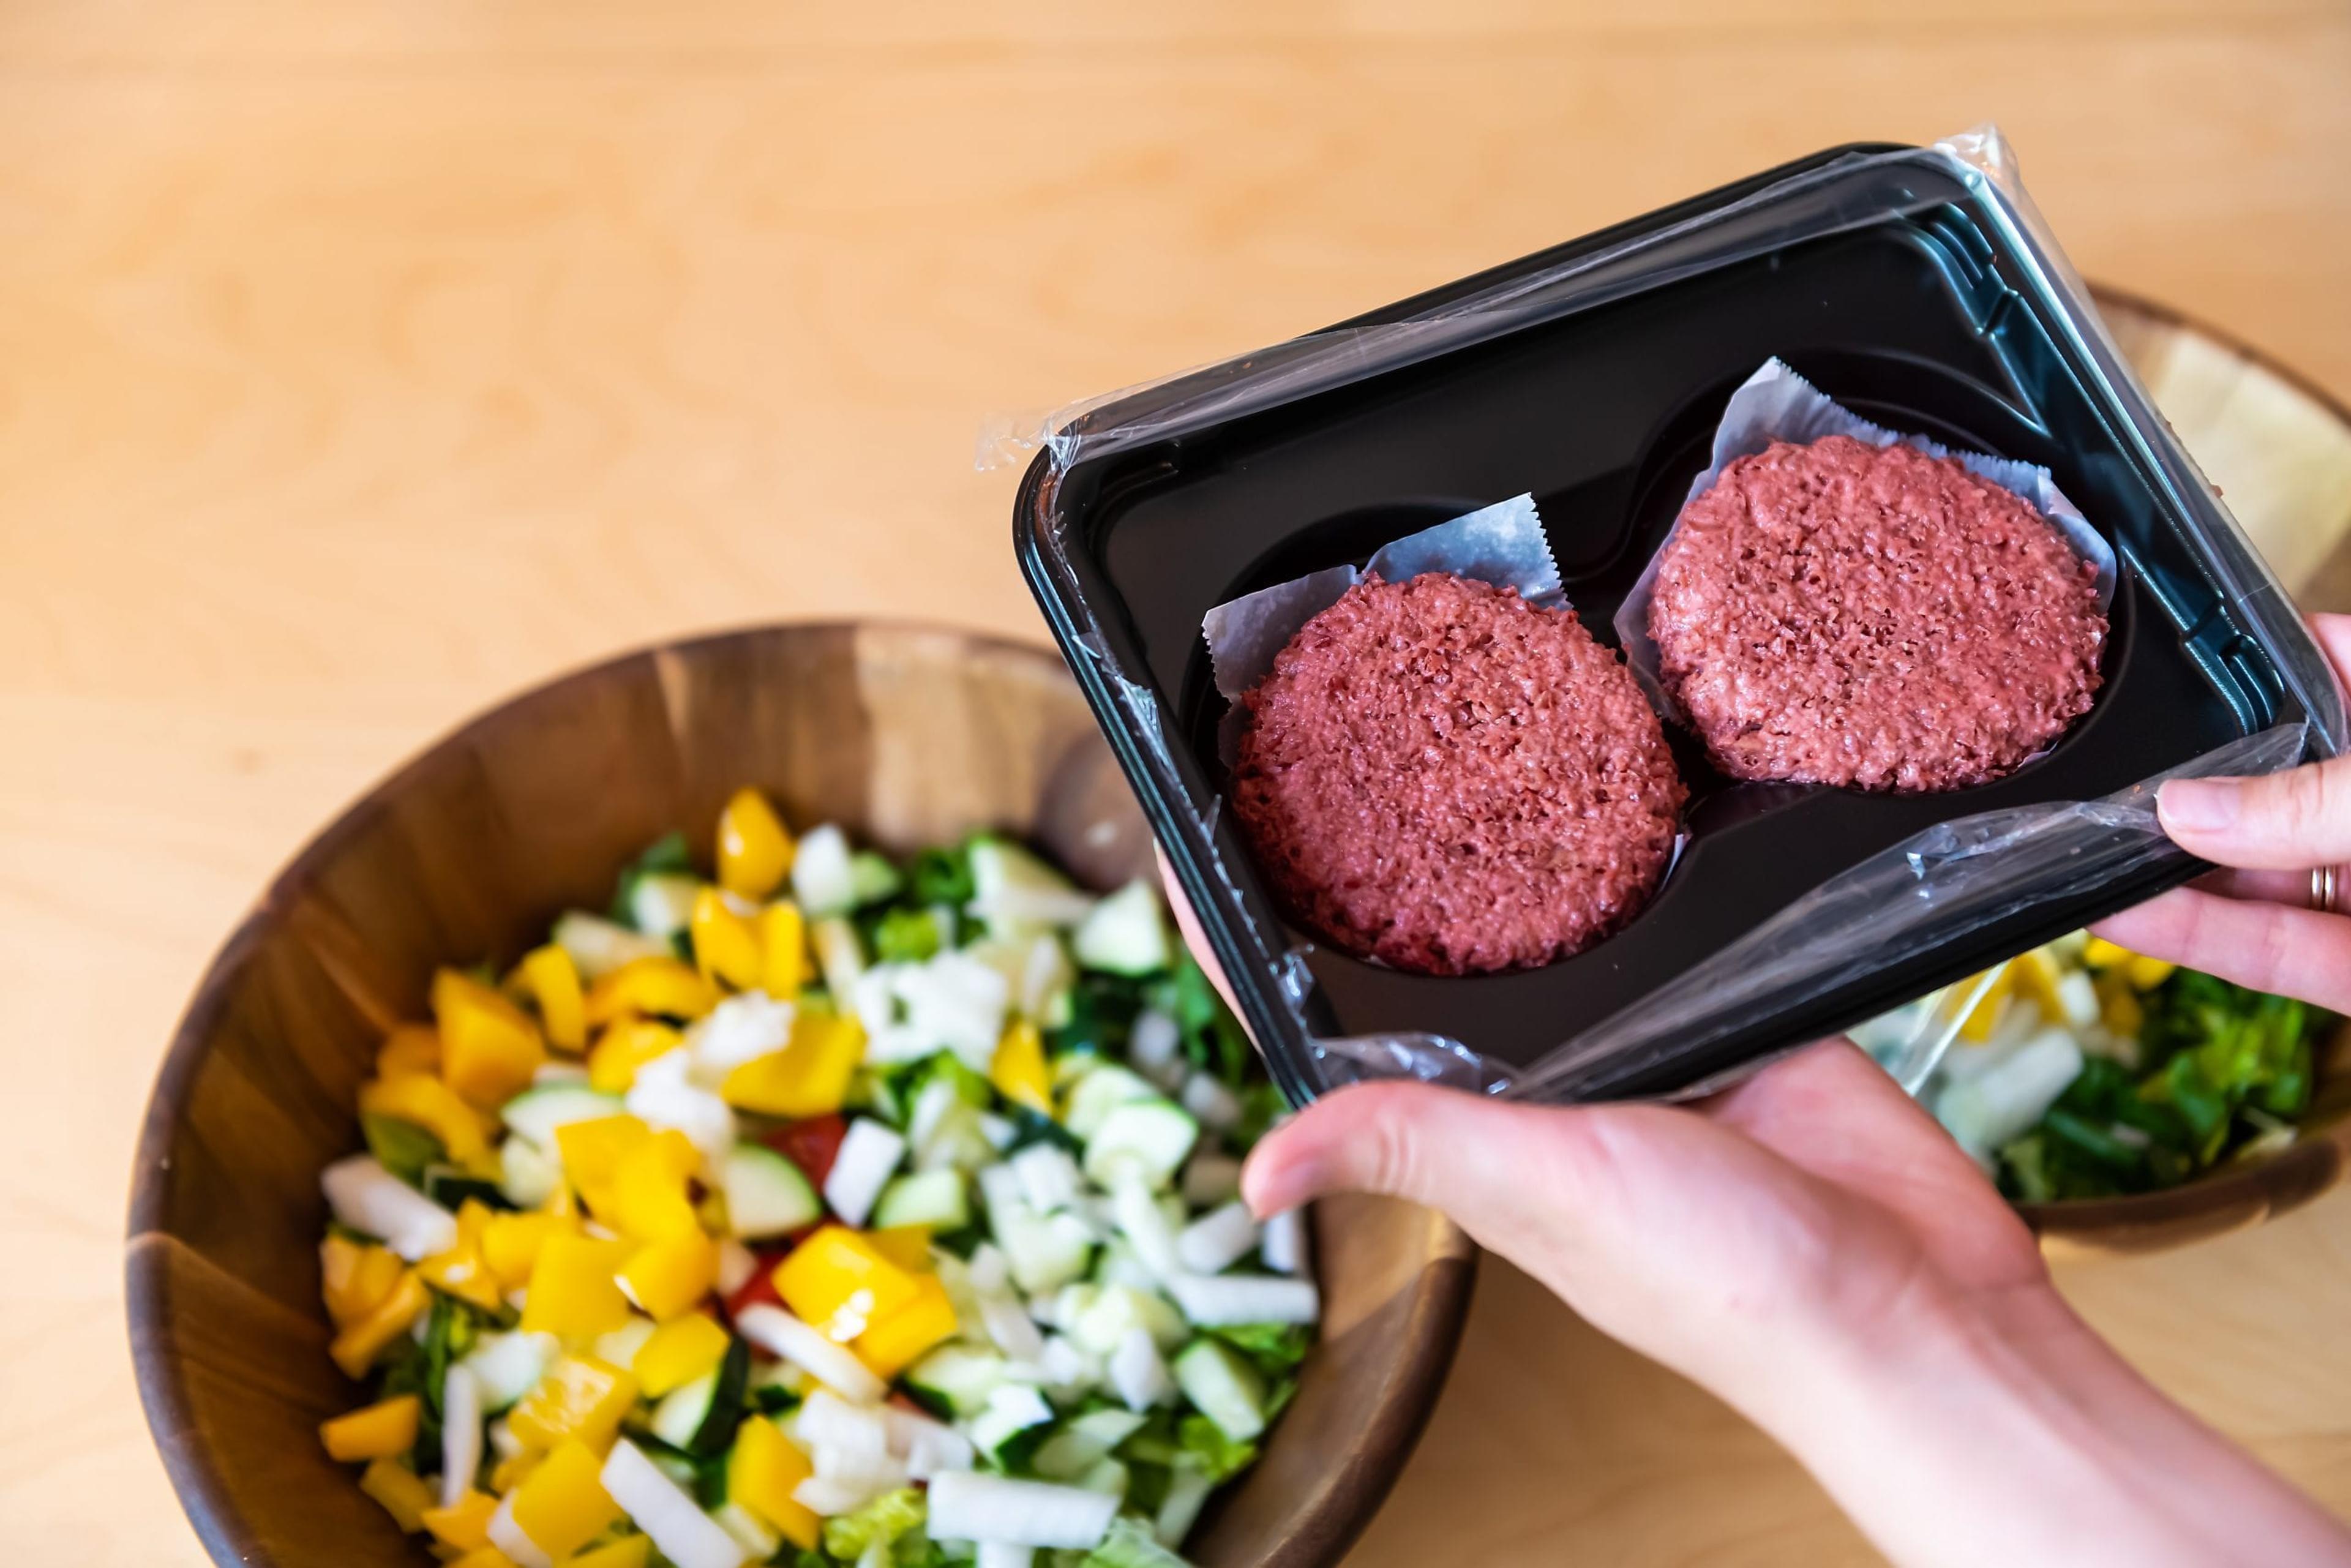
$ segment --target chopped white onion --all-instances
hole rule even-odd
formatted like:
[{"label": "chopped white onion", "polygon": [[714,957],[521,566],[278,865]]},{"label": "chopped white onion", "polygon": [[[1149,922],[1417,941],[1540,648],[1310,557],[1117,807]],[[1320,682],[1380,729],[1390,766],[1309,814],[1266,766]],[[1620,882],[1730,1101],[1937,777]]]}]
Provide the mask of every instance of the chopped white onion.
[{"label": "chopped white onion", "polygon": [[1082,1192],[1082,1178],[1076,1162],[1067,1151],[1051,1144],[1039,1143],[1021,1150],[1008,1162],[1019,1180],[1020,1192],[1029,1207],[1041,1214],[1071,1207]]},{"label": "chopped white onion", "polygon": [[730,1297],[758,1272],[758,1260],[748,1248],[733,1237],[726,1237],[719,1242],[716,1280],[719,1293]]},{"label": "chopped white onion", "polygon": [[1162,1278],[1181,1270],[1175,1231],[1148,1186],[1140,1180],[1122,1180],[1113,1196],[1113,1212],[1119,1228],[1144,1268]]},{"label": "chopped white onion", "polygon": [[601,1472],[601,1484],[611,1500],[651,1538],[655,1548],[677,1568],[740,1568],[747,1558],[744,1548],[625,1437],[616,1440]]},{"label": "chopped white onion", "polygon": [[473,1487],[480,1463],[483,1442],[483,1412],[480,1383],[472,1369],[461,1362],[447,1368],[442,1391],[444,1469],[441,1490],[442,1507],[454,1507]]},{"label": "chopped white onion", "polygon": [[1264,1266],[1280,1273],[1302,1276],[1309,1270],[1309,1243],[1305,1210],[1292,1207],[1270,1217],[1263,1223],[1259,1251]]},{"label": "chopped white onion", "polygon": [[906,1151],[907,1140],[878,1120],[862,1116],[850,1124],[822,1188],[825,1201],[841,1221],[852,1228],[862,1228],[879,1195]]},{"label": "chopped white onion", "polygon": [[1035,1361],[1043,1354],[1043,1337],[1019,1300],[1008,1292],[993,1292],[980,1296],[982,1322],[991,1340],[1008,1357],[1019,1361]]},{"label": "chopped white onion", "polygon": [[1176,1019],[1159,1009],[1145,1009],[1137,1014],[1131,1030],[1128,1046],[1129,1063],[1134,1069],[1165,1087],[1171,1087],[1181,1079],[1180,1030]]},{"label": "chopped white onion", "polygon": [[691,1052],[695,1078],[706,1088],[718,1089],[734,1068],[785,1049],[789,1043],[795,1012],[794,1004],[771,998],[755,989],[727,998],[689,1030],[685,1040]]},{"label": "chopped white onion", "polygon": [[794,1500],[819,1515],[831,1516],[852,1512],[869,1500],[871,1494],[859,1488],[812,1475],[798,1483],[792,1493]]},{"label": "chopped white onion", "polygon": [[342,1225],[380,1239],[403,1260],[413,1262],[449,1249],[456,1244],[458,1234],[455,1216],[394,1176],[371,1155],[358,1155],[331,1164],[321,1173],[321,1186],[335,1218]]},{"label": "chopped white onion", "polygon": [[823,1384],[856,1404],[878,1404],[887,1392],[886,1385],[846,1348],[779,1307],[762,1303],[748,1306],[737,1315],[735,1327],[744,1337],[771,1354],[803,1368]]},{"label": "chopped white onion", "polygon": [[1314,1285],[1302,1280],[1239,1275],[1207,1277],[1179,1275],[1167,1281],[1167,1288],[1186,1317],[1197,1326],[1208,1327],[1265,1322],[1311,1323],[1319,1317],[1319,1294]]},{"label": "chopped white onion", "polygon": [[949,1472],[935,1479],[928,1490],[928,1530],[934,1539],[1089,1550],[1101,1542],[1119,1505],[1117,1497],[1077,1488],[967,1472]]},{"label": "chopped white onion", "polygon": [[486,1528],[487,1540],[520,1568],[553,1568],[553,1559],[533,1541],[513,1519],[513,1508],[516,1492],[509,1490],[501,1500]]},{"label": "chopped white onion", "polygon": [[1110,1385],[1130,1410],[1141,1412],[1171,1399],[1176,1391],[1174,1381],[1149,1333],[1139,1325],[1127,1330],[1110,1356],[1107,1368]]},{"label": "chopped white onion", "polygon": [[1245,1108],[1233,1092],[1214,1077],[1205,1073],[1194,1073],[1185,1085],[1181,1096],[1182,1105],[1207,1127],[1222,1130],[1238,1124]]},{"label": "chopped white onion", "polygon": [[1260,1228],[1244,1203],[1235,1200],[1209,1212],[1185,1228],[1176,1237],[1176,1250],[1182,1270],[1196,1274],[1218,1274],[1259,1247]]},{"label": "chopped white onion", "polygon": [[625,1110],[658,1130],[676,1130],[684,1134],[715,1171],[737,1140],[737,1124],[731,1108],[716,1094],[688,1081],[692,1066],[691,1053],[681,1047],[643,1065],[624,1099]]},{"label": "chopped white onion", "polygon": [[1032,1568],[1036,1548],[1002,1542],[989,1542],[977,1544],[973,1568]]}]

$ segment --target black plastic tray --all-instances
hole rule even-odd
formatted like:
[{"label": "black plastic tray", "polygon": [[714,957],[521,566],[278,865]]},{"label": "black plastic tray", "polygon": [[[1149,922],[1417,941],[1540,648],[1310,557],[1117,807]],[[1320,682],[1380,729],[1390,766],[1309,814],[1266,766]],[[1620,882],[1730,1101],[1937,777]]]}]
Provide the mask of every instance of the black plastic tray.
[{"label": "black plastic tray", "polygon": [[[1737,218],[1764,238],[1756,253],[1716,265],[1628,273],[1616,298],[1218,423],[1057,465],[1041,454],[1019,492],[1014,528],[1023,570],[1130,776],[1283,1087],[1297,1100],[1315,1090],[1308,1039],[1421,1030],[1450,1037],[1488,1060],[1520,1067],[1687,971],[1823,881],[1938,822],[2001,808],[2105,797],[2252,732],[2304,716],[2277,664],[2275,621],[2239,615],[2211,571],[2216,537],[2233,528],[2158,463],[2065,325],[2039,267],[1964,182],[1927,165],[1813,190],[1803,200],[1848,206],[1832,232],[1774,246],[1771,191],[1802,171],[1833,171],[1875,147],[1833,151],[1342,325],[1390,322],[1766,193],[1763,205]],[[2097,706],[2045,758],[1988,787],[1905,798],[1726,780],[1688,737],[1668,726],[1691,797],[1687,849],[1657,897],[1625,930],[1583,954],[1539,969],[1472,978],[1413,976],[1314,946],[1299,967],[1281,955],[1312,944],[1266,896],[1246,844],[1217,812],[1219,714],[1199,626],[1211,605],[1312,570],[1362,560],[1384,541],[1521,491],[1533,491],[1576,612],[1598,637],[1674,519],[1729,392],[1773,354],[1856,413],[1888,427],[2044,465],[2117,549],[2121,573]],[[2176,852],[2136,875],[2046,900],[1803,1005],[1748,1019],[1694,1061],[1593,1083],[1586,1097],[1662,1093],[1855,1022],[2184,881],[2199,867]],[[1197,391],[1198,378],[1140,392],[1083,422],[1113,426]],[[1146,765],[1163,724],[1174,769]]]}]

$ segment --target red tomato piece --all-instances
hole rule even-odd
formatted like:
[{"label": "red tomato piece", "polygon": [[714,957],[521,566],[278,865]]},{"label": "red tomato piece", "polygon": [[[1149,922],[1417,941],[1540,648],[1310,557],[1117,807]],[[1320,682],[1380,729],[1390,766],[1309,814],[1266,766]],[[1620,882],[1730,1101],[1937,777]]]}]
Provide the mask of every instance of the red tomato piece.
[{"label": "red tomato piece", "polygon": [[764,1134],[761,1140],[768,1147],[790,1159],[820,1191],[823,1187],[846,1134],[846,1122],[840,1114],[832,1113],[787,1124]]}]

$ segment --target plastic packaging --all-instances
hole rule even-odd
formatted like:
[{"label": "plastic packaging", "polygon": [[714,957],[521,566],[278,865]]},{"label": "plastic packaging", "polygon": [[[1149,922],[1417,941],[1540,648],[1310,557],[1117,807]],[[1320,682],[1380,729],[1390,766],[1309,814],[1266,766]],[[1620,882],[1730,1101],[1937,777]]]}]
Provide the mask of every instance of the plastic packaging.
[{"label": "plastic packaging", "polygon": [[[1922,148],[1871,147],[1829,152],[1315,335],[1070,409],[1045,423],[1015,517],[1019,559],[1283,1087],[1295,1102],[1362,1077],[1410,1076],[1549,1101],[1692,1092],[2186,879],[2198,868],[2155,830],[2152,793],[2163,776],[2270,771],[2345,747],[2344,696],[2283,593],[2153,408],[2017,181],[2011,153],[1988,129]],[[1686,493],[1699,438],[1719,422],[1733,355],[1750,371],[1782,344],[1824,388],[1898,429],[2058,468],[2119,563],[2113,680],[2078,733],[1999,785],[1892,803],[1751,785],[1693,807],[1695,868],[1624,934],[1547,969],[1470,979],[1406,977],[1316,951],[1268,904],[1219,806],[1214,731],[1226,670],[1210,668],[1197,633],[1203,612],[1268,584],[1353,569],[1377,547],[1531,484],[1553,540],[1583,528],[1559,560],[1578,605],[1617,606]],[[1523,389],[1588,391],[1583,366],[1682,382],[1548,409]],[[1949,1033],[1928,1026],[1894,1064],[1915,1083]],[[1573,469],[1552,450],[1563,427],[1604,456]],[[1842,319],[1823,312],[1815,276],[1855,294]],[[1630,408],[1654,423],[1620,436],[1601,427]],[[1918,343],[1869,341],[1851,322]]]}]

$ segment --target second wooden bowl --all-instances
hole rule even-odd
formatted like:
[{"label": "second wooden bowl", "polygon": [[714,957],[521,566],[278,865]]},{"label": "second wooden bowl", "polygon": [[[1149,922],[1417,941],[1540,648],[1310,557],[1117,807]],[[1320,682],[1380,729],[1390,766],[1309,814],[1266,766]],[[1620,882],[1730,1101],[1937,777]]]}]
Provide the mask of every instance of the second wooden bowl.
[{"label": "second wooden bowl", "polygon": [[[600,907],[622,862],[673,827],[695,834],[702,859],[721,802],[743,783],[764,787],[796,823],[831,820],[901,852],[991,825],[1034,837],[1092,884],[1109,887],[1151,866],[1149,836],[1071,679],[1051,653],[953,632],[897,626],[810,624],[712,637],[625,657],[543,686],[470,723],[386,780],[299,853],[216,957],[180,1027],[152,1095],[134,1176],[127,1286],[136,1375],[152,1430],[182,1500],[215,1562],[249,1568],[384,1568],[431,1562],[318,1446],[316,1425],[360,1396],[329,1364],[318,1278],[321,1167],[359,1145],[354,1095],[386,1029],[422,1012],[434,966],[517,956],[564,907]],[[1311,1568],[1335,1561],[1373,1512],[1408,1454],[1450,1363],[1471,1284],[1473,1250],[1460,1231],[1432,1212],[1363,1197],[1318,1204],[1313,1220],[1325,1335],[1260,1463],[1207,1521],[1190,1549],[1203,1568]]]}]

